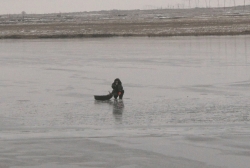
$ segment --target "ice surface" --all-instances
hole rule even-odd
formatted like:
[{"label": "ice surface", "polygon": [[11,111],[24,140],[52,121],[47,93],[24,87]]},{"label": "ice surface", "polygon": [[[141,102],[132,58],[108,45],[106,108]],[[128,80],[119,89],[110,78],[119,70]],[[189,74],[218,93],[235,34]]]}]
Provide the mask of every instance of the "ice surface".
[{"label": "ice surface", "polygon": [[[158,162],[160,167],[167,165],[174,167],[213,167],[244,168],[249,164],[249,150],[250,106],[249,99],[250,73],[249,35],[220,37],[182,37],[160,38],[120,38],[94,39],[4,40],[0,41],[0,89],[1,93],[0,102],[0,167],[58,167],[62,165],[81,167],[150,167]],[[111,89],[111,84],[117,76],[121,79],[125,88],[124,101],[114,100],[103,102],[95,101],[93,95],[100,94],[107,94]],[[114,158],[113,163],[109,158]]]}]

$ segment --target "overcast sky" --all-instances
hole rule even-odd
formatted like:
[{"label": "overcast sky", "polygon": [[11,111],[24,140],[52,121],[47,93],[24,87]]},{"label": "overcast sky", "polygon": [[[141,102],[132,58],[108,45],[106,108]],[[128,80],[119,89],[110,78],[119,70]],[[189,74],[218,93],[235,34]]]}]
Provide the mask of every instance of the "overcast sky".
[{"label": "overcast sky", "polygon": [[[18,14],[24,11],[27,13],[37,13],[35,14],[44,13],[72,12],[90,11],[105,10],[118,9],[122,10],[127,9],[140,9],[161,8],[176,7],[174,8],[181,7],[189,7],[189,0],[4,0],[0,0],[0,14]],[[202,7],[209,6],[209,1],[211,6],[224,6],[224,0],[190,0],[190,3],[192,7],[198,6]],[[233,6],[235,1],[236,5],[244,4],[244,0],[225,0],[226,2],[226,6]],[[246,0],[246,4],[250,4],[250,0]]]}]

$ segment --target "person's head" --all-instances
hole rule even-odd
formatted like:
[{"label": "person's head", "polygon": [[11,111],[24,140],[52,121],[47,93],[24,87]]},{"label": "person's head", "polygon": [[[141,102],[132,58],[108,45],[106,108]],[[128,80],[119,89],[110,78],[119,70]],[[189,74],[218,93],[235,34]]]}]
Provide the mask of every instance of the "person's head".
[{"label": "person's head", "polygon": [[121,82],[119,78],[116,78],[114,81],[114,83],[119,84],[121,84]]}]

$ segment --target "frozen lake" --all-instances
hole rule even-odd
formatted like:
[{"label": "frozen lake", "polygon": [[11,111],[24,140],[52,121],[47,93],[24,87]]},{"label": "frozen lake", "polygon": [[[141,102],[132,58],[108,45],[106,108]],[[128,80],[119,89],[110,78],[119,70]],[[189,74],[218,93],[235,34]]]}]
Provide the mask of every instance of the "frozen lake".
[{"label": "frozen lake", "polygon": [[[187,158],[191,160],[196,159],[200,162],[208,164],[212,167],[236,167],[243,168],[248,164],[250,149],[249,139],[250,127],[250,36],[232,36],[222,37],[182,37],[160,38],[136,38],[70,39],[20,40],[0,40],[0,47],[0,149],[5,149],[5,152],[0,152],[0,165],[8,167],[20,166],[31,166],[38,167],[38,161],[34,160],[33,165],[26,164],[24,157],[19,159],[21,165],[15,159],[11,159],[3,155],[11,151],[7,144],[8,140],[15,142],[34,141],[39,144],[35,139],[76,138],[99,139],[98,141],[109,137],[129,139],[147,137],[142,148],[146,149],[147,141],[153,137],[163,137],[158,142],[164,139],[175,141],[179,140],[182,144],[209,141],[209,144],[201,144],[201,147],[216,146],[222,150],[243,152],[234,164],[227,161],[221,163],[216,161],[216,157],[210,161],[203,158]],[[125,91],[124,100],[117,102],[113,100],[103,102],[95,101],[93,95],[103,95],[111,91],[111,84],[116,77],[122,80]],[[202,166],[197,163],[188,162],[189,167]],[[224,146],[239,147],[236,149],[225,149]],[[15,149],[14,156],[22,151]],[[152,149],[147,149],[152,152],[163,153]],[[176,156],[185,158],[179,152]],[[74,164],[84,166],[75,160]],[[98,165],[102,167],[111,167],[108,165]],[[217,139],[216,143],[211,143],[213,139]],[[139,144],[130,148],[139,148]],[[225,141],[231,138],[232,142]],[[35,146],[29,150],[35,150]],[[68,162],[62,165],[72,163]],[[154,146],[158,149],[162,148]],[[46,163],[50,163],[47,159]]]}]

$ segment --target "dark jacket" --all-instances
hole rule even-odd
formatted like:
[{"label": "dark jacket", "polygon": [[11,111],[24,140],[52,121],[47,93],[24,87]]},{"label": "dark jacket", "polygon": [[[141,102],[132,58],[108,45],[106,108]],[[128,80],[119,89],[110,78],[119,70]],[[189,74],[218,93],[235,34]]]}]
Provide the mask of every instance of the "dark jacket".
[{"label": "dark jacket", "polygon": [[[124,91],[123,90],[123,88],[122,83],[119,78],[116,78],[112,84],[113,92],[117,92],[116,93]],[[118,84],[116,84],[116,81],[118,81]]]}]

